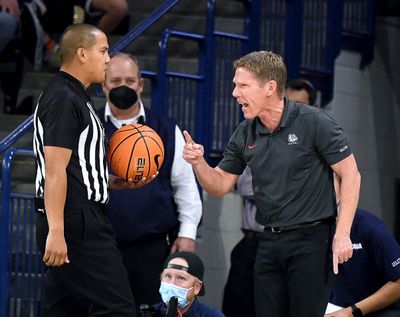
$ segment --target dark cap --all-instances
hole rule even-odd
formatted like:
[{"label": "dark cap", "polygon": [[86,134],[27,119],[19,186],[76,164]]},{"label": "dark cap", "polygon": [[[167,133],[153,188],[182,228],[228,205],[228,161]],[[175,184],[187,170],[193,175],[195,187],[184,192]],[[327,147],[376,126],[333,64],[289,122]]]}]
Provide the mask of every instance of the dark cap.
[{"label": "dark cap", "polygon": [[[164,269],[169,268],[179,269],[185,271],[190,274],[199,279],[202,283],[202,287],[198,295],[200,296],[204,295],[205,291],[203,280],[204,274],[204,266],[202,260],[195,254],[191,252],[176,252],[169,255],[164,263]],[[188,267],[182,266],[168,265],[170,261],[175,258],[183,258],[188,263]]]}]

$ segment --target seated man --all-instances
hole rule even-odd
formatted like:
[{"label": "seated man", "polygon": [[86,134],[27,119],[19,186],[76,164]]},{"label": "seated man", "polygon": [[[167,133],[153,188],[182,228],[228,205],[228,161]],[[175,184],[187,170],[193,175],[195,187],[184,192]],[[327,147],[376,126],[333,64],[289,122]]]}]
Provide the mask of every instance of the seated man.
[{"label": "seated man", "polygon": [[[163,302],[155,305],[155,316],[171,316],[200,317],[224,317],[222,313],[215,309],[199,302],[196,296],[202,296],[205,292],[203,282],[204,270],[204,266],[200,258],[195,254],[191,252],[177,252],[170,255],[166,260],[164,265],[164,269],[161,275],[161,285],[159,291],[161,295]],[[171,297],[177,298],[177,308],[173,307]]]},{"label": "seated man", "polygon": [[2,0],[0,0],[0,53],[2,53],[4,49],[7,45],[13,38],[17,29],[17,19],[20,17],[15,17],[4,8],[3,9]]},{"label": "seated man", "polygon": [[288,99],[296,101],[301,103],[310,105],[318,108],[318,105],[316,103],[317,95],[317,91],[312,84],[312,83],[305,79],[301,78],[299,78],[288,81],[285,88],[286,95]]},{"label": "seated man", "polygon": [[20,16],[20,7],[17,0],[0,0],[0,88],[3,94],[3,112],[8,114],[13,113],[30,114],[32,110],[32,104],[29,105],[29,97],[26,98],[23,104],[27,106],[17,108],[17,104],[19,92],[22,82],[24,70],[23,66],[24,62],[22,54],[20,53],[22,44],[20,40],[19,20]]},{"label": "seated man", "polygon": [[353,223],[350,236],[353,244],[353,257],[347,262],[342,264],[339,269],[339,274],[335,281],[330,302],[343,308],[339,310],[325,315],[327,317],[358,316],[389,317],[400,316],[400,246],[394,238],[389,232],[382,221],[372,214],[361,209],[357,209]]}]

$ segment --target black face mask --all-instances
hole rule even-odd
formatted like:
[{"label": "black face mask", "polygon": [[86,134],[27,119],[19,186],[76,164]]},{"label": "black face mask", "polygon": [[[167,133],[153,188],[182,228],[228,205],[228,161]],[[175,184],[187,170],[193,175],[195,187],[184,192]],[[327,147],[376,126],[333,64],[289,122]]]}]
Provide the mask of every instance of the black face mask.
[{"label": "black face mask", "polygon": [[126,86],[117,86],[119,87],[112,88],[109,93],[109,98],[113,105],[120,109],[127,109],[137,102],[138,98],[136,91]]}]

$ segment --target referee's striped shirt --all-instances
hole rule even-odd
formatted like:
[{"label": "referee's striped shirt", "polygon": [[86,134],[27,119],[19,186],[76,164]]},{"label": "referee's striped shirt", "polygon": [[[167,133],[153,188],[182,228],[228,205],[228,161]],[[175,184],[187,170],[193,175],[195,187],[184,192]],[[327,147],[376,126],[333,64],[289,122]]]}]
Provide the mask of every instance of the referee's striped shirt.
[{"label": "referee's striped shirt", "polygon": [[72,150],[71,158],[67,168],[67,190],[66,205],[74,205],[83,204],[88,201],[106,203],[108,199],[108,173],[105,155],[105,144],[103,127],[92,106],[91,100],[82,84],[72,76],[64,72],[59,72],[54,79],[40,95],[34,115],[34,125],[33,146],[36,158],[36,197],[44,197],[45,171],[44,146],[53,146],[65,148]]}]

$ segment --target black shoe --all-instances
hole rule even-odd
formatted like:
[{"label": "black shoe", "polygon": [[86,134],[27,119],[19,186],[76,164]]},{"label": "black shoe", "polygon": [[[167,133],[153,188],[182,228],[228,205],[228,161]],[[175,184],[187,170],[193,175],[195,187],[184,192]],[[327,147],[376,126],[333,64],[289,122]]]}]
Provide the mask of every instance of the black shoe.
[{"label": "black shoe", "polygon": [[35,2],[30,2],[25,4],[24,2],[20,17],[23,42],[23,50],[24,54],[28,59],[32,63],[35,70],[39,70],[42,65],[43,36],[44,32],[39,19],[40,13],[39,7],[37,6]]}]

